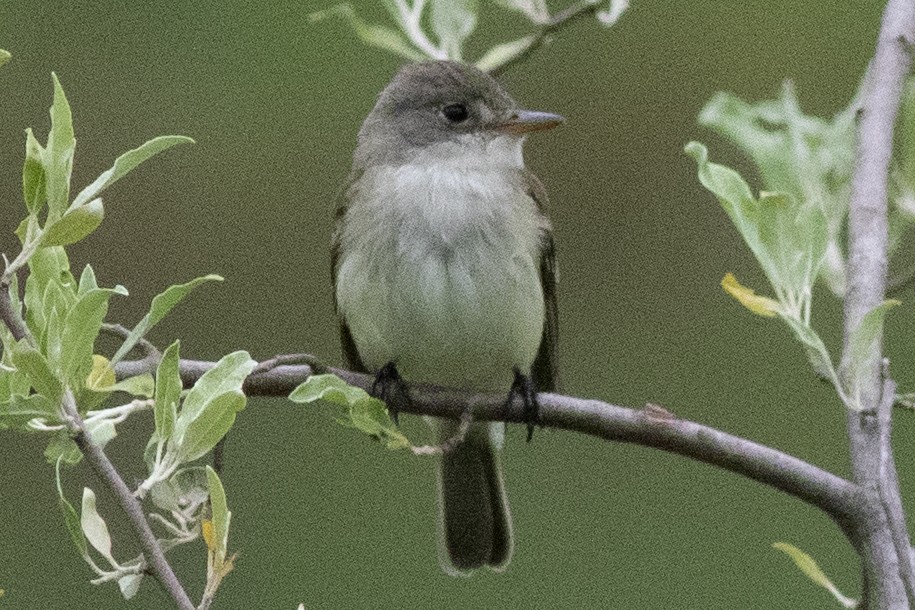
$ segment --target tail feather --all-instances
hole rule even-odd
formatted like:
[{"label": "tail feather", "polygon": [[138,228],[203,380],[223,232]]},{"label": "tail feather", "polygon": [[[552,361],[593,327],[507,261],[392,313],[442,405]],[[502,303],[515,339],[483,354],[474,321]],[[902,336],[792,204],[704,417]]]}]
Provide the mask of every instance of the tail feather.
[{"label": "tail feather", "polygon": [[[439,467],[440,513],[442,545],[441,558],[445,572],[460,574],[485,566],[497,571],[504,570],[510,561],[513,547],[511,518],[496,451],[497,438],[501,431],[494,428],[503,424],[474,424],[463,442],[441,458]],[[443,440],[453,435],[458,425],[454,422],[439,422],[439,436]]]}]

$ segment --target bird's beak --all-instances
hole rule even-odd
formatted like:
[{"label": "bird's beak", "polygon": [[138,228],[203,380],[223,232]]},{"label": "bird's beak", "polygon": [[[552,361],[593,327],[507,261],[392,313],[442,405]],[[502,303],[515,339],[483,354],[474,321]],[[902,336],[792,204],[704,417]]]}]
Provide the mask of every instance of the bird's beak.
[{"label": "bird's beak", "polygon": [[566,119],[560,115],[539,111],[519,110],[514,113],[509,120],[500,124],[495,127],[496,131],[514,135],[522,135],[531,132],[551,129],[561,124]]}]

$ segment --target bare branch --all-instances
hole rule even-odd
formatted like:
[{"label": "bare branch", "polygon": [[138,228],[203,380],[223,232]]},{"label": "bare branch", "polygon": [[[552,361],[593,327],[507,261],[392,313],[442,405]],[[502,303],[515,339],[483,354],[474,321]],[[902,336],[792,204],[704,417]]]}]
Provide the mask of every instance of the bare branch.
[{"label": "bare branch", "polygon": [[16,342],[29,335],[21,316],[21,313],[14,308],[9,292],[10,284],[8,280],[0,280],[0,320],[10,330]]},{"label": "bare branch", "polygon": [[[578,432],[613,441],[627,442],[660,449],[718,466],[781,490],[823,510],[839,523],[850,537],[867,506],[858,487],[843,478],[779,451],[676,416],[656,406],[637,410],[613,405],[605,402],[555,394],[539,394],[541,425],[548,427]],[[403,412],[449,418],[459,420],[469,411],[475,421],[503,421],[511,423],[525,423],[521,405],[505,405],[505,394],[475,394],[426,385],[411,385],[411,402],[401,408]],[[313,373],[309,365],[282,365],[248,377],[242,388],[248,396],[286,396]],[[190,386],[205,372],[214,366],[214,362],[181,360],[180,369],[184,386]],[[371,376],[329,366],[328,371],[369,392],[374,381]],[[124,361],[114,367],[118,379],[146,372],[143,361]]]},{"label": "bare branch", "polygon": [[[867,312],[882,302],[885,296],[887,263],[887,195],[888,173],[893,144],[893,130],[910,64],[909,46],[915,38],[915,5],[909,0],[889,0],[884,13],[876,50],[866,81],[856,138],[856,158],[852,181],[852,193],[849,213],[848,288],[845,299],[845,343],[843,362],[850,362],[849,339]],[[882,380],[879,364],[882,347],[878,341],[871,354],[874,364],[866,380],[857,379],[863,412],[848,411],[847,423],[854,480],[867,492],[883,498],[883,504],[893,506],[899,501],[899,487],[886,479],[895,471],[891,452],[880,450],[889,444],[888,412],[884,423],[876,415],[880,409]],[[915,598],[907,594],[905,584],[913,575],[900,578],[900,569],[908,573],[912,567],[907,553],[901,558],[896,548],[904,544],[908,550],[909,537],[902,522],[891,528],[893,515],[884,511],[884,515],[865,530],[860,552],[863,560],[866,605],[871,608],[907,608],[915,604]]]}]

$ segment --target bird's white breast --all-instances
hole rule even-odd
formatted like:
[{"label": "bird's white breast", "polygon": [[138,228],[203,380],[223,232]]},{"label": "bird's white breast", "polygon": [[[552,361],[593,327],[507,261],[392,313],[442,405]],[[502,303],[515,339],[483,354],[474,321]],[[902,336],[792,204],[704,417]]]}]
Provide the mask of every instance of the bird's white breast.
[{"label": "bird's white breast", "polygon": [[450,144],[432,147],[412,163],[366,169],[351,192],[351,201],[341,231],[336,290],[339,310],[349,327],[365,365],[374,370],[393,360],[405,379],[484,389],[505,389],[516,366],[528,373],[540,343],[544,321],[544,306],[539,271],[541,234],[545,221],[520,179],[520,141],[506,138],[494,141],[482,155],[467,146]]}]

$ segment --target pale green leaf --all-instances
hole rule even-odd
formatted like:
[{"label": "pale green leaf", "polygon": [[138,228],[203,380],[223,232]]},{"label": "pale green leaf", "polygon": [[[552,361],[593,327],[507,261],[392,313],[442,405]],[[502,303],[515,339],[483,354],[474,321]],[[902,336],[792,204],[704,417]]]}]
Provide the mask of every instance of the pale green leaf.
[{"label": "pale green leaf", "polygon": [[211,274],[196,278],[184,284],[170,286],[152,300],[150,310],[131,331],[125,341],[112,358],[112,363],[118,363],[136,344],[148,332],[168,313],[198,285],[207,281],[222,281],[223,277]]},{"label": "pale green leaf", "polygon": [[489,72],[497,68],[502,66],[525,52],[538,37],[535,35],[528,35],[516,40],[496,45],[489,49],[480,59],[475,62],[476,67],[485,72]]},{"label": "pale green leaf", "polygon": [[207,464],[206,471],[210,495],[211,519],[214,530],[216,546],[217,564],[221,564],[225,560],[231,513],[227,507],[225,491],[217,473]]},{"label": "pale green leaf", "polygon": [[45,357],[39,352],[33,348],[23,339],[16,346],[12,353],[12,362],[17,369],[28,377],[30,383],[37,393],[43,395],[52,402],[56,403],[63,394],[63,388],[59,380],[52,372]]},{"label": "pale green leaf", "polygon": [[[351,5],[344,3],[309,15],[310,22],[315,23],[331,17],[339,17],[344,19],[351,27],[359,39],[365,44],[379,48],[410,60],[419,61],[427,58],[410,44],[402,34],[386,26],[366,23],[356,14]],[[397,16],[397,11],[393,8],[393,14]]]},{"label": "pale green leaf", "polygon": [[341,408],[341,412],[337,417],[337,422],[347,427],[355,428],[373,437],[389,449],[399,449],[411,447],[410,441],[397,429],[384,403],[368,394],[362,389],[351,386],[331,373],[312,376],[293,390],[289,397],[291,401],[305,404],[317,401],[322,401]]},{"label": "pale green leaf", "polygon": [[290,394],[288,399],[297,403],[309,403],[321,400],[343,406],[349,406],[370,396],[363,390],[348,384],[340,378],[332,374],[311,375],[307,380],[295,388]]},{"label": "pale green leaf", "polygon": [[136,574],[130,574],[120,577],[117,582],[122,595],[125,600],[130,600],[138,593],[144,573],[138,573]]},{"label": "pale green leaf", "polygon": [[49,221],[59,218],[67,207],[75,144],[71,111],[62,87],[56,75],[52,73],[54,85],[54,99],[50,110],[51,126],[43,161],[46,174],[46,189],[49,208]]},{"label": "pale green leaf", "polygon": [[91,265],[87,263],[80,277],[77,296],[81,297],[86,293],[92,290],[99,288],[94,271]]},{"label": "pale green leaf", "polygon": [[29,214],[36,214],[41,208],[45,199],[46,175],[43,163],[44,149],[35,138],[31,129],[26,129],[26,154],[23,169],[23,196]]},{"label": "pale green leaf", "polygon": [[446,53],[448,58],[457,61],[461,61],[461,48],[464,41],[475,29],[477,17],[478,5],[477,0],[431,0],[430,23],[433,31],[440,42],[440,46]]},{"label": "pale green leaf", "polygon": [[0,430],[8,428],[23,428],[27,422],[34,418],[42,418],[52,425],[59,421],[59,414],[54,403],[41,394],[32,394],[27,396],[13,395],[4,401],[0,401]]},{"label": "pale green leaf", "polygon": [[202,375],[186,395],[179,415],[176,421],[173,437],[178,445],[182,445],[182,438],[189,425],[206,409],[208,404],[216,398],[229,392],[240,392],[243,382],[257,364],[246,351],[237,351],[225,356],[211,369]]},{"label": "pale green leaf", "polygon": [[49,463],[61,462],[70,465],[74,465],[80,462],[83,456],[78,447],[65,431],[61,431],[54,434],[44,452],[44,456]]},{"label": "pale green leaf", "polygon": [[96,497],[93,491],[84,486],[81,513],[81,528],[86,538],[93,547],[114,566],[118,566],[111,554],[111,539],[106,523],[96,510]]},{"label": "pale green leaf", "polygon": [[164,352],[157,368],[156,376],[154,413],[156,434],[158,439],[168,439],[173,432],[182,385],[179,368],[179,341],[175,341]]},{"label": "pale green leaf", "polygon": [[860,390],[874,370],[880,357],[879,345],[882,339],[885,316],[888,310],[900,304],[899,300],[891,299],[885,301],[871,310],[865,315],[851,334],[849,340],[848,360],[845,364],[845,378],[848,389],[847,393],[852,404],[847,406],[860,410],[865,407],[861,404]]},{"label": "pale green leaf", "polygon": [[110,386],[99,388],[103,391],[108,392],[123,392],[137,397],[146,398],[152,398],[154,394],[155,383],[152,375],[148,373],[144,373],[139,375],[130,377],[122,380]]},{"label": "pale green leaf", "polygon": [[[176,435],[171,439],[175,441],[169,448],[176,456],[177,461],[181,463],[189,462],[200,458],[214,447],[225,435],[229,430],[234,422],[237,412],[244,408],[246,401],[245,395],[239,390],[234,390],[219,395],[207,401],[202,409],[187,423],[185,428],[180,431],[180,436]],[[179,418],[178,423],[182,423],[183,419]]]},{"label": "pale green leaf", "polygon": [[62,488],[60,470],[61,460],[56,460],[55,465],[56,483],[58,495],[58,504],[64,518],[65,525],[70,536],[71,540],[81,556],[87,559],[88,555],[88,549],[85,537],[82,530],[79,517],[75,509],[65,496]]},{"label": "pale green leaf", "polygon": [[788,325],[805,348],[810,363],[817,375],[824,379],[835,381],[835,371],[829,354],[821,338],[810,326],[791,316],[783,316],[782,318]]},{"label": "pale green leaf", "polygon": [[607,27],[615,25],[622,15],[629,7],[629,0],[608,0],[608,9],[596,12],[596,17],[601,24]]},{"label": "pale green leaf", "polygon": [[59,246],[73,244],[83,239],[94,231],[101,223],[104,218],[104,207],[101,199],[95,199],[79,207],[70,209],[60,218],[52,223],[48,223],[42,236],[42,246]]},{"label": "pale green leaf", "polygon": [[196,508],[209,500],[209,491],[206,473],[203,467],[196,466],[177,470],[167,481],[159,481],[152,487],[150,496],[154,504],[160,508],[167,511],[182,510],[193,513]]},{"label": "pale green leaf", "polygon": [[814,559],[807,554],[796,547],[787,543],[779,542],[773,544],[773,547],[787,554],[794,562],[797,567],[813,582],[829,591],[845,608],[855,608],[859,605],[856,600],[844,596],[823,572]]},{"label": "pale green leaf", "polygon": [[146,142],[140,146],[119,156],[112,167],[101,174],[98,178],[79,193],[73,201],[72,208],[77,208],[97,197],[100,192],[134,169],[139,165],[150,158],[178,144],[187,143],[194,143],[193,139],[183,136],[160,136]]},{"label": "pale green leaf", "polygon": [[11,53],[5,50],[0,49],[0,66],[2,66],[10,61],[12,57]]},{"label": "pale green leaf", "polygon": [[119,286],[113,289],[97,289],[89,291],[82,295],[67,315],[64,325],[62,337],[61,366],[61,376],[69,382],[82,382],[90,369],[94,343],[108,310],[108,300],[112,294],[127,295],[126,290]]}]

